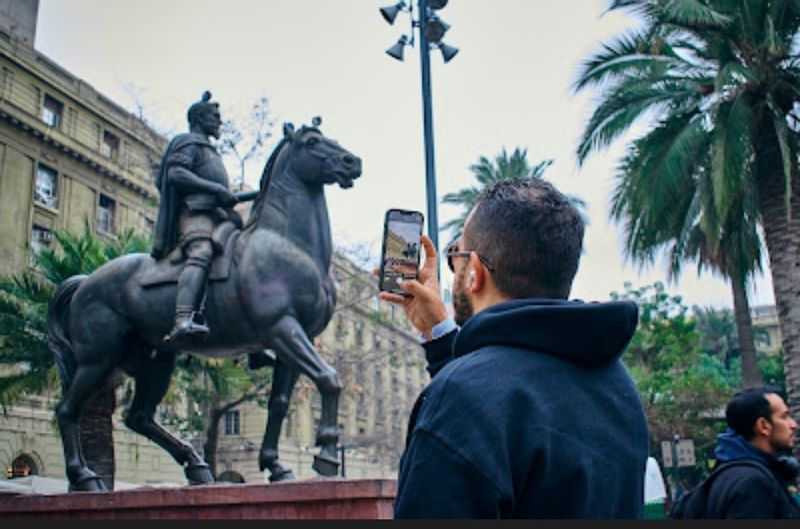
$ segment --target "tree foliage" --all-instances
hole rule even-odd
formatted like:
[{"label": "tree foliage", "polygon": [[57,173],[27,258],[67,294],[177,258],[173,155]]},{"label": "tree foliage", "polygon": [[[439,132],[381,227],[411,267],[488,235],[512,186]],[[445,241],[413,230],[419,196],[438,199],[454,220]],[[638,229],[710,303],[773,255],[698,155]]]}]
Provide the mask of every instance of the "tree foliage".
[{"label": "tree foliage", "polygon": [[[707,262],[732,279],[732,286],[742,291],[748,277],[759,265],[761,243],[757,226],[763,228],[783,334],[790,406],[796,414],[800,401],[800,353],[795,337],[800,327],[795,266],[800,244],[800,221],[795,211],[800,195],[797,174],[800,141],[796,108],[800,89],[800,65],[797,55],[800,32],[800,3],[795,0],[613,0],[608,9],[637,13],[643,24],[620,35],[582,63],[575,90],[594,88],[600,92],[599,102],[586,125],[576,152],[581,163],[594,151],[607,147],[640,122],[648,124],[645,134],[630,142],[618,174],[614,214],[625,222],[630,255],[645,254],[667,243],[680,260],[693,254],[685,251],[693,236],[701,235],[704,243],[693,248],[710,258]],[[737,322],[745,325],[745,309],[737,307]]]},{"label": "tree foliage", "polygon": [[[484,156],[480,156],[477,162],[469,167],[477,181],[477,185],[446,194],[442,198],[442,203],[461,206],[462,211],[459,216],[449,221],[442,226],[442,231],[452,230],[451,240],[456,240],[460,237],[468,215],[477,202],[479,196],[483,189],[497,182],[517,178],[529,178],[534,179],[543,178],[545,172],[553,163],[552,159],[543,160],[532,166],[527,158],[527,149],[516,147],[510,155],[504,147],[494,159],[490,159]],[[570,197],[573,203],[581,209],[585,209],[585,202],[577,197]]]},{"label": "tree foliage", "polygon": [[0,368],[4,372],[0,379],[0,405],[5,406],[15,403],[24,395],[33,394],[55,387],[57,378],[53,356],[48,347],[46,317],[48,303],[56,286],[71,276],[91,273],[107,261],[123,254],[148,251],[150,246],[148,240],[132,230],[124,230],[113,240],[101,239],[92,233],[87,222],[81,235],[58,230],[53,233],[58,245],[54,248],[46,248],[32,256],[34,267],[19,274],[10,276],[0,276]]},{"label": "tree foliage", "polygon": [[632,300],[639,306],[639,326],[623,357],[640,393],[648,420],[651,440],[651,453],[660,459],[662,441],[669,440],[677,433],[683,438],[693,438],[701,467],[708,459],[716,441],[716,436],[724,426],[724,407],[732,392],[729,382],[711,357],[704,354],[700,347],[700,337],[688,308],[683,304],[680,296],[669,295],[661,282],[636,289],[626,283],[624,293],[612,293],[612,298]]}]

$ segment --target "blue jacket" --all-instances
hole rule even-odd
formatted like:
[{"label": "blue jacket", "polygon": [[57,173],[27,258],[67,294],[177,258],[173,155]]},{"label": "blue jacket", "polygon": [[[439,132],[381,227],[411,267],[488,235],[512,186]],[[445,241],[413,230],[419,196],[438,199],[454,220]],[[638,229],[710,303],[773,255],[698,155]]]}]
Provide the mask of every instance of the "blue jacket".
[{"label": "blue jacket", "polygon": [[619,358],[634,333],[638,319],[637,307],[631,302],[592,303],[537,299],[509,301],[485,310],[470,318],[463,328],[425,345],[433,379],[417,400],[411,416],[406,450],[401,458],[395,512],[396,518],[640,518],[643,514],[643,485],[648,447],[648,430],[639,394]]},{"label": "blue jacket", "polygon": [[764,467],[764,471],[748,466],[732,466],[721,472],[714,481],[709,490],[705,514],[705,518],[722,519],[775,519],[800,518],[800,508],[787,489],[796,475],[796,470],[782,461],[776,455],[762,451],[730,429],[719,437],[714,453],[719,464],[735,461],[748,460],[758,462]]}]

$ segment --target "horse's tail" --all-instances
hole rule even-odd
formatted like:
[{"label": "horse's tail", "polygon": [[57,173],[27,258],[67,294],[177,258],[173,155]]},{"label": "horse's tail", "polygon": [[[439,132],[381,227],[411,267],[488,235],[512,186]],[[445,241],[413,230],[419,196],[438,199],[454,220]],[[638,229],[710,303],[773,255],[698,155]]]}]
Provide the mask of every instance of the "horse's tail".
[{"label": "horse's tail", "polygon": [[59,285],[53,295],[48,305],[47,322],[49,346],[54,355],[63,393],[67,391],[71,385],[76,369],[76,363],[69,334],[69,326],[70,304],[75,293],[88,276],[84,275],[77,275],[69,278]]}]

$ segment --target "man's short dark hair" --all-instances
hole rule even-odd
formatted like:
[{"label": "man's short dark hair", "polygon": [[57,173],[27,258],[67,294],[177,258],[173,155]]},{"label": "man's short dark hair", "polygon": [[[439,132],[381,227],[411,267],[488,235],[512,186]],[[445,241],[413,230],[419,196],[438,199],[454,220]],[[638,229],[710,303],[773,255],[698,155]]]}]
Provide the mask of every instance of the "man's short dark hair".
[{"label": "man's short dark hair", "polygon": [[539,297],[543,298],[566,299],[569,295],[582,250],[584,222],[580,214],[570,200],[547,181],[537,178],[518,178],[498,182],[484,189],[478,199],[464,233],[465,251],[473,250],[488,260],[494,267],[493,278],[499,290],[512,299]]},{"label": "man's short dark hair", "polygon": [[772,413],[769,401],[766,396],[770,394],[780,394],[780,390],[774,387],[764,386],[765,387],[752,388],[736,393],[729,402],[726,408],[726,419],[729,427],[747,440],[751,440],[755,435],[754,428],[757,420],[762,417],[770,421]]}]

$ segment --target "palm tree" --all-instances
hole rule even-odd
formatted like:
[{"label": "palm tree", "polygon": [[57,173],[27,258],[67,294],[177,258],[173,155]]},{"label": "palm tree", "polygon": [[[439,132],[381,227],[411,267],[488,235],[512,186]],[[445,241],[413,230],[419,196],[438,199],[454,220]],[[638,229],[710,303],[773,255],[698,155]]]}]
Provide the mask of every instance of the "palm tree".
[{"label": "palm tree", "polygon": [[47,389],[55,387],[57,380],[52,353],[49,349],[46,337],[46,314],[47,304],[52,294],[52,287],[39,280],[34,274],[27,272],[15,277],[0,276],[0,364],[3,374],[0,378],[0,406],[5,407],[13,404],[25,395],[41,393]]},{"label": "palm tree", "polygon": [[[44,249],[33,256],[35,268],[15,277],[0,277],[0,363],[9,374],[0,377],[0,405],[10,405],[26,394],[33,394],[55,386],[57,380],[54,359],[47,342],[46,312],[48,303],[56,286],[71,276],[90,273],[109,260],[126,253],[149,251],[150,245],[147,240],[130,230],[123,231],[115,240],[107,241],[93,235],[87,222],[83,234],[79,236],[57,230],[54,235],[58,243],[58,249]],[[112,416],[116,406],[115,381],[110,381],[108,386],[101,389],[84,411],[81,420],[81,441],[83,453],[89,464],[102,477],[108,489],[113,490],[115,472]]]},{"label": "palm tree", "polygon": [[[443,195],[442,203],[457,205],[462,207],[462,213],[456,218],[449,221],[442,226],[442,231],[453,230],[452,240],[456,240],[461,236],[464,225],[470,212],[477,202],[479,196],[483,189],[499,181],[517,178],[543,178],[544,173],[553,163],[552,159],[543,160],[531,166],[527,158],[527,149],[515,148],[510,156],[504,146],[500,153],[492,160],[482,155],[476,163],[470,166],[470,170],[478,181],[478,185]],[[585,202],[577,197],[570,196],[570,200],[582,211],[585,207]]]},{"label": "palm tree", "polygon": [[713,198],[709,192],[710,159],[700,160],[692,173],[675,170],[676,159],[685,154],[685,150],[673,150],[669,138],[669,128],[657,127],[652,131],[632,143],[617,172],[617,185],[612,200],[612,218],[624,224],[626,239],[626,255],[641,263],[652,263],[659,252],[665,249],[669,262],[669,279],[678,279],[684,262],[697,261],[699,273],[705,268],[729,278],[732,290],[736,329],[739,335],[744,387],[754,387],[763,383],[757,364],[751,317],[746,288],[753,272],[761,269],[761,244],[755,219],[755,203],[750,192],[739,203],[739,214],[729,216],[724,225],[719,225],[713,214]]},{"label": "palm tree", "polygon": [[[698,225],[712,254],[719,248],[729,251],[731,240],[751,239],[757,223],[763,230],[781,323],[790,407],[795,415],[800,414],[800,300],[797,295],[796,257],[800,251],[800,222],[797,211],[800,188],[796,174],[798,142],[794,104],[800,94],[800,70],[794,42],[800,34],[800,4],[799,0],[612,0],[609,10],[628,9],[642,15],[644,26],[622,36],[585,61],[575,87],[577,91],[592,87],[602,88],[601,100],[587,125],[576,152],[582,164],[590,153],[609,145],[643,117],[656,118],[656,125],[630,148],[660,149],[659,161],[653,167],[651,191],[657,189],[646,204],[653,205],[662,200],[672,206],[689,196],[700,196],[695,207],[703,211]],[[749,275],[753,267],[737,268],[752,259],[729,256],[722,260],[723,273]],[[754,248],[745,243],[733,253],[751,254]],[[702,192],[684,193],[684,185]],[[742,279],[731,276],[733,289]]]}]

